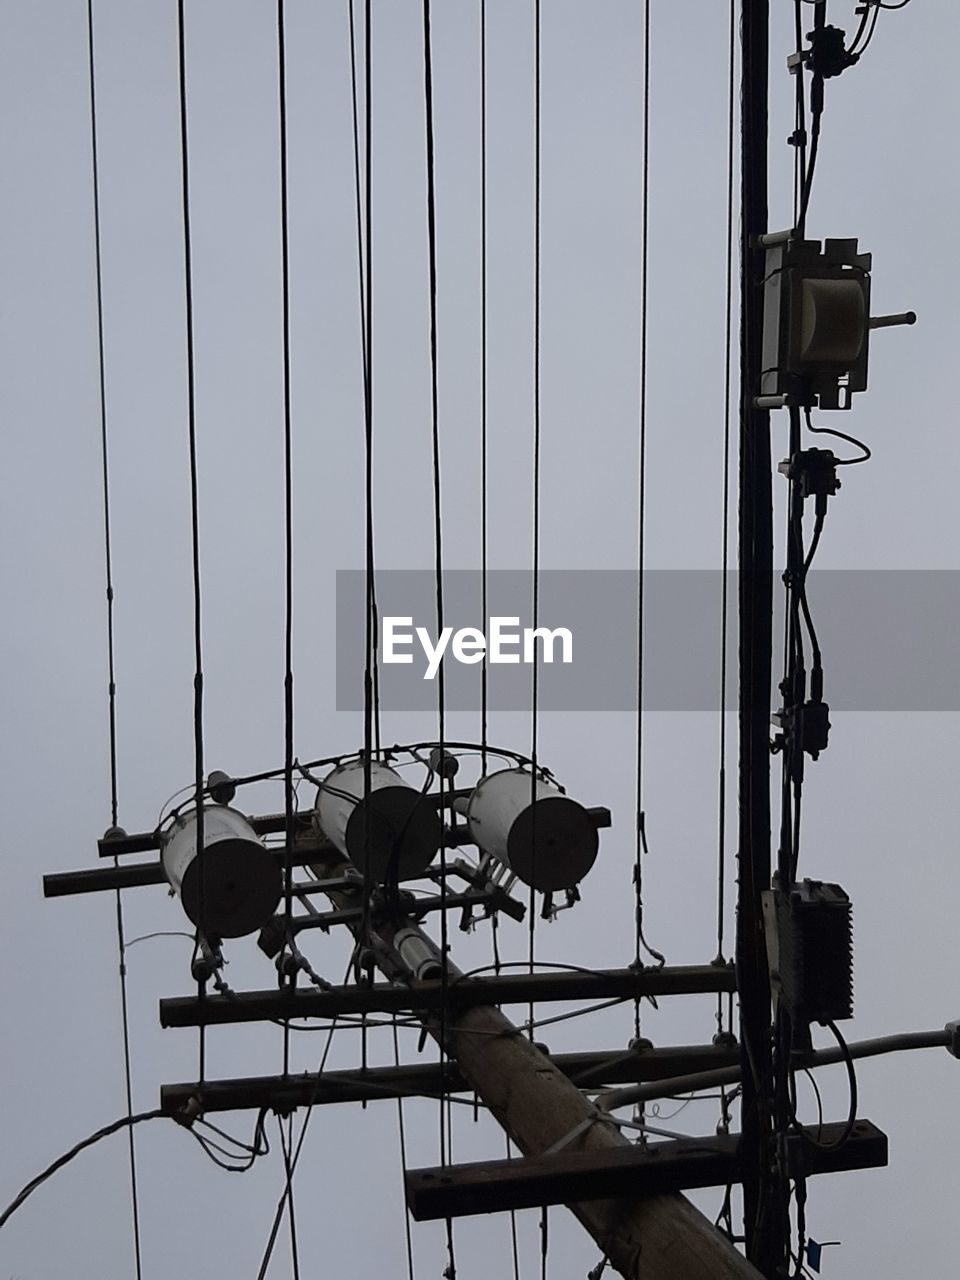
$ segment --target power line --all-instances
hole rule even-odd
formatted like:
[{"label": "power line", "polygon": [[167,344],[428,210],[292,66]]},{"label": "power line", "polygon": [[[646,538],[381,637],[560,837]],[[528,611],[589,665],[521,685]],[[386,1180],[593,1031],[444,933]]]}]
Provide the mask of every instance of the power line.
[{"label": "power line", "polygon": [[26,1184],[0,1216],[0,1230],[12,1216],[36,1189],[84,1150],[125,1127],[132,1127],[143,1122],[165,1116],[164,1112],[158,1109],[151,1111],[123,1117],[88,1136],[54,1161],[40,1174]]},{"label": "power line", "polygon": [[[292,854],[295,832],[293,779],[294,757],[294,707],[292,662],[293,594],[292,477],[292,426],[291,403],[289,249],[287,116],[286,105],[286,39],[284,0],[278,0],[277,9],[278,101],[280,180],[282,307],[283,423],[284,455],[285,608],[284,621],[284,730],[285,752],[284,775],[285,831],[284,875],[284,912],[288,930],[292,915],[292,891],[293,879]],[[283,1055],[284,1075],[289,1071],[289,1027],[285,1026]],[[291,989],[295,983],[295,974],[286,979]]]},{"label": "power line", "polygon": [[[541,113],[542,97],[541,74],[541,0],[534,0],[534,234],[533,437],[532,622],[535,631],[539,621],[540,502],[541,385],[541,206],[542,184],[541,147]],[[531,813],[532,817],[531,836],[532,867],[528,906],[528,956],[530,972],[533,972],[535,957],[535,937],[537,918],[535,898],[536,818],[539,711],[539,665],[534,654],[531,675]],[[535,1011],[532,1001],[529,1007],[529,1022],[533,1024]]]},{"label": "power line", "polygon": [[[339,1028],[339,1019],[335,1019],[327,1030],[327,1040],[318,1065],[317,1074],[313,1095],[308,1104],[296,1147],[286,1171],[287,1183],[291,1181],[298,1164],[328,1057],[332,1046],[334,1034]],[[287,1190],[286,1183],[277,1205],[274,1218],[256,1280],[265,1280],[273,1250],[285,1208]],[[343,979],[345,983],[350,971],[349,963]]]},{"label": "power line", "polygon": [[[441,471],[439,422],[437,328],[437,261],[433,74],[430,0],[423,0],[424,92],[429,279],[431,420],[435,570],[435,591],[437,635],[442,634],[444,622]],[[441,841],[441,979],[444,993],[441,1010],[440,1055],[441,1071],[446,1064],[446,1033],[448,968],[447,913],[444,906],[447,888],[445,843]],[[444,671],[441,663],[437,676],[438,745],[441,763],[445,748],[445,692]],[[450,1124],[442,1101],[440,1107],[440,1139],[441,1163],[445,1164],[450,1157]],[[445,1224],[448,1256],[447,1280],[455,1280],[456,1270],[453,1227],[448,1217]],[[441,804],[446,781],[446,770],[440,765],[439,776]]]},{"label": "power line", "polygon": [[[198,476],[197,457],[193,293],[185,43],[184,0],[178,0],[177,44],[178,52],[184,270],[189,453],[195,659],[193,715],[195,766],[196,847],[199,852],[199,927],[197,948],[206,922],[205,907],[204,814],[203,684]],[[205,1079],[205,1029],[202,1025],[199,1032],[199,1082]],[[206,977],[198,978],[198,998],[204,999],[206,994]]]},{"label": "power line", "polygon": [[[363,199],[361,185],[361,174],[355,20],[353,0],[348,0],[349,40],[356,224],[363,389],[365,418],[371,393],[366,316],[370,308],[365,292]],[[368,652],[371,670],[367,673],[371,681],[373,747],[379,755],[381,744],[380,719],[378,639],[378,615],[375,576],[375,547],[371,490],[368,494],[369,509],[367,513],[368,533],[367,604],[372,635]],[[370,458],[372,485],[372,437],[367,447]],[[370,247],[368,238],[367,249],[369,255]]]},{"label": "power line", "polygon": [[288,1120],[288,1136],[284,1137],[283,1116],[277,1117],[286,1178],[285,1195],[287,1205],[292,1258],[293,1280],[300,1280],[299,1257],[293,1187],[293,1171],[291,1165],[292,1133],[293,1119],[292,1114]]},{"label": "power line", "polygon": [[[734,159],[736,0],[730,0],[728,34],[727,184],[726,209],[724,380],[722,535],[720,681],[720,735],[718,797],[718,849],[717,960],[723,959],[726,861],[727,658],[729,547],[731,414],[732,372],[733,235],[734,231]],[[718,997],[718,1031],[720,1027],[722,998]]]},{"label": "power line", "polygon": [[[487,71],[486,56],[487,34],[486,0],[480,0],[480,154],[481,176],[481,464],[481,603],[482,625],[487,626],[488,592],[488,476],[487,392],[488,388],[487,300],[488,285],[487,266]],[[488,655],[484,648],[481,669],[481,723],[482,773],[486,774],[488,735]]]},{"label": "power line", "polygon": [[[415,1274],[412,1233],[409,1206],[404,1205],[404,1219],[408,1280],[414,1280]],[[404,1116],[403,1095],[397,1097],[399,1146],[402,1172],[405,1179],[407,1171],[406,1137]],[[394,1023],[393,1034],[395,1064],[399,1069],[400,1063],[399,1039],[396,1024]]]},{"label": "power line", "polygon": [[[646,850],[645,817],[643,807],[644,648],[646,467],[648,304],[650,82],[650,0],[643,0],[643,69],[641,207],[641,251],[638,488],[638,521],[637,544],[638,573],[636,715],[636,749],[635,784],[636,789],[634,886],[635,964],[640,965],[643,942],[642,858]],[[634,1000],[634,1034],[640,1038],[640,998]]]},{"label": "power line", "polygon": [[[108,666],[108,710],[111,806],[111,829],[118,828],[118,791],[114,611],[108,435],[106,391],[99,158],[97,119],[93,0],[87,0],[87,21],[96,289],[98,357],[98,378],[101,443]],[[132,1077],[124,920],[121,892],[117,889],[115,900],[125,1091],[128,1121],[133,1116]],[[128,1143],[136,1280],[142,1280],[142,1266],[136,1150],[132,1123],[128,1127]],[[114,857],[114,867],[119,869],[119,859]]]}]

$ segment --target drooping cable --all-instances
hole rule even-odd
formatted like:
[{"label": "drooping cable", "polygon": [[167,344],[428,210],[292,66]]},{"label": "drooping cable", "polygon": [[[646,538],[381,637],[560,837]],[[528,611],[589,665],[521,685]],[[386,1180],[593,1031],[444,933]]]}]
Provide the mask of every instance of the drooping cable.
[{"label": "drooping cable", "polygon": [[12,1216],[35,1190],[85,1149],[125,1127],[131,1127],[146,1121],[158,1118],[167,1118],[162,1110],[157,1109],[151,1111],[123,1117],[91,1134],[55,1160],[40,1174],[26,1184],[0,1216],[0,1230]]},{"label": "drooping cable", "polygon": [[853,436],[833,428],[817,427],[812,424],[810,407],[805,407],[804,412],[806,429],[814,434],[825,434],[840,439],[862,450],[862,456],[856,458],[842,459],[836,459],[835,465],[853,465],[868,461],[872,456],[872,451],[864,442]]},{"label": "drooping cable", "polygon": [[[294,708],[292,659],[293,623],[292,448],[289,247],[287,103],[286,99],[286,32],[284,0],[277,0],[277,48],[280,203],[282,321],[281,351],[283,376],[284,506],[285,586],[284,631],[284,792],[285,838],[284,867],[284,915],[288,932],[292,922],[293,876],[292,854],[295,835],[294,760]],[[288,1075],[290,1050],[289,1019],[284,1027],[283,1073]],[[285,982],[291,991],[296,977],[292,974]]]},{"label": "drooping cable", "polygon": [[[878,4],[873,0],[873,13],[867,28],[867,19],[869,15],[870,5],[866,7],[860,29],[851,47],[851,52],[855,52],[859,58],[864,53],[873,39],[879,17],[880,9],[888,6]],[[864,30],[866,30],[866,36],[861,45],[858,41]]]},{"label": "drooping cable", "polygon": [[[190,482],[195,667],[193,713],[195,768],[196,847],[199,852],[199,915],[200,925],[195,955],[199,950],[199,936],[206,921],[205,902],[204,811],[203,686],[198,474],[197,458],[193,285],[185,40],[184,0],[178,0],[177,44],[178,50],[182,207],[184,266],[188,431]],[[199,1056],[198,1079],[201,1084],[205,1078],[205,1026],[202,1022],[199,1031]],[[198,978],[198,998],[202,1001],[206,996],[206,977]]]},{"label": "drooping cable", "polygon": [[[116,695],[111,519],[105,353],[99,159],[97,114],[93,0],[87,0],[87,23],[93,206],[98,350],[98,379],[104,532],[104,550],[108,676],[108,714],[111,806],[111,829],[118,827],[118,795]],[[115,893],[115,901],[125,1092],[128,1120],[133,1116],[132,1078],[124,919],[120,889]],[[138,1185],[135,1141],[132,1123],[128,1127],[128,1147],[136,1280],[141,1280],[142,1268]],[[114,856],[114,867],[119,869],[119,860]]]},{"label": "drooping cable", "polygon": [[[426,191],[429,282],[429,331],[435,580],[436,633],[442,635],[444,620],[441,458],[440,453],[437,321],[438,316],[436,209],[433,66],[430,0],[423,0],[424,112],[425,121]],[[441,1074],[445,1073],[447,1057],[448,970],[447,869],[445,841],[441,841],[440,853],[441,935],[441,981],[440,1056]],[[445,749],[445,690],[444,671],[441,663],[437,676],[438,751],[442,760]],[[450,1160],[450,1135],[446,1108],[440,1103],[440,1148],[442,1165]],[[448,1217],[446,1223],[449,1280],[454,1280],[456,1272],[453,1225]],[[440,805],[442,809],[447,771],[441,767],[439,771]]]}]

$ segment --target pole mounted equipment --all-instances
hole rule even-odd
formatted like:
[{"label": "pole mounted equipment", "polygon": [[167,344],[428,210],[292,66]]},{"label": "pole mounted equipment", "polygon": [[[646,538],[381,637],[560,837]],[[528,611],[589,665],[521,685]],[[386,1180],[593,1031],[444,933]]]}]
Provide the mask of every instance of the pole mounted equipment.
[{"label": "pole mounted equipment", "polygon": [[281,869],[244,815],[222,803],[203,804],[202,852],[198,853],[198,816],[196,808],[180,813],[162,836],[161,859],[163,870],[173,890],[179,895],[185,913],[205,938],[212,940],[244,936],[262,928],[275,912],[282,892]]},{"label": "pole mounted equipment", "polygon": [[458,802],[457,808],[465,815],[471,836],[483,851],[507,867],[527,885],[545,893],[572,888],[588,874],[596,859],[599,843],[596,826],[586,809],[544,779],[524,769],[507,769],[482,777],[468,799]]}]

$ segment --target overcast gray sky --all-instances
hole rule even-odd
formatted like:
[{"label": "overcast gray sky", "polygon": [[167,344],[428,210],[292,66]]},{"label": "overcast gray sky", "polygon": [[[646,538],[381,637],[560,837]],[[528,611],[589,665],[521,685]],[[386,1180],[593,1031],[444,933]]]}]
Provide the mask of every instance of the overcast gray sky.
[{"label": "overcast gray sky", "polygon": [[[108,894],[43,902],[41,873],[93,865],[109,812],[104,592],[86,30],[82,0],[0,5],[0,164],[3,175],[0,335],[3,471],[2,789],[5,830],[2,1202],[69,1145],[123,1112],[114,902]],[[187,22],[208,765],[241,774],[283,763],[282,411],[275,6],[263,0],[191,0]],[[152,829],[163,801],[192,778],[192,620],[175,5],[169,0],[96,0],[107,375],[117,643],[120,820],[129,831]],[[958,331],[949,254],[960,192],[951,143],[958,119],[956,6],[923,0],[881,17],[864,62],[829,85],[809,234],[857,237],[874,255],[874,311],[917,310],[919,324],[875,337],[869,390],[840,424],[870,442],[874,461],[845,477],[818,554],[825,568],[958,569],[953,378]],[[542,562],[546,568],[632,568],[636,561],[642,54],[641,4],[548,0],[543,4]],[[295,567],[296,750],[304,758],[356,749],[361,718],[334,710],[334,572],[363,565],[362,404],[346,0],[289,0],[288,13]],[[717,568],[721,552],[727,6],[718,0],[652,1],[647,565],[657,568]],[[844,884],[855,904],[857,1008],[853,1037],[935,1027],[960,1014],[955,978],[957,714],[842,714],[805,790],[803,872]],[[433,563],[420,5],[374,0],[374,227],[377,564],[424,569]],[[490,555],[497,568],[531,563],[533,4],[488,0]],[[836,1241],[823,1273],[837,1279],[938,1269],[955,1252],[959,1063],[936,1051],[864,1063],[859,1073],[861,1112],[890,1133],[890,1168],[812,1182],[806,1214],[811,1236]],[[465,569],[479,564],[479,3],[434,4],[440,399],[446,563]],[[644,869],[647,936],[674,963],[710,960],[715,952],[717,717],[704,712],[647,715],[644,799],[651,850]],[[296,1181],[304,1272],[350,1279],[405,1273],[396,1107],[388,1103],[318,1112]],[[156,1122],[137,1131],[145,1276],[255,1276],[282,1180],[278,1154],[241,1179],[218,1172],[179,1128]],[[632,959],[633,718],[626,714],[543,715],[539,755],[586,804],[607,804],[615,815],[580,906],[537,934],[541,959],[610,966]],[[126,1146],[119,1136],[89,1151],[35,1194],[0,1237],[0,1276],[31,1280],[133,1276]],[[196,1036],[158,1028],[157,999],[190,991],[188,941],[163,937],[133,946],[128,956],[136,1108],[155,1106],[160,1085],[196,1075]],[[792,4],[773,2],[771,226],[790,222]],[[279,1071],[282,1033],[270,1027],[218,1029],[207,1044],[210,1077]],[[456,1226],[459,1280],[512,1274],[507,1221],[483,1218]],[[684,998],[644,1012],[644,1031],[658,1044],[706,1042],[714,1030],[711,1001]],[[598,1260],[594,1246],[560,1208],[551,1213],[550,1277],[582,1277]],[[550,1048],[618,1048],[632,1033],[627,1009],[550,1029]],[[126,894],[127,936],[185,927],[177,904],[156,887]],[[410,1164],[438,1162],[435,1107],[406,1104]],[[276,975],[250,939],[228,947],[232,987],[269,987]],[[456,1116],[456,1158],[502,1155],[497,1129]],[[438,1277],[444,1265],[442,1227],[414,1227],[417,1275]],[[346,938],[333,936],[310,949],[316,968],[338,981],[348,958]],[[387,715],[384,738],[411,742],[434,732],[429,715]],[[526,750],[530,716],[498,712],[490,738]],[[490,960],[489,931],[454,942],[463,966]],[[676,1120],[692,1133],[712,1131],[715,1104],[694,1103]],[[538,1268],[536,1215],[522,1216],[523,1275]],[[843,1071],[822,1080],[829,1117],[846,1114]],[[296,1068],[314,1066],[323,1036],[295,1036]],[[269,812],[283,799],[267,785],[242,797],[245,810]],[[503,924],[504,958],[526,956],[526,929]],[[357,1065],[356,1034],[336,1038],[333,1064]],[[830,20],[851,30],[853,2],[830,0]],[[451,716],[450,736],[477,736],[476,715]],[[280,1240],[270,1277],[290,1275],[289,1247]],[[394,1052],[383,1031],[370,1034],[377,1061]],[[786,449],[783,415],[773,418],[775,458]],[[229,1121],[245,1137],[251,1115]]]}]

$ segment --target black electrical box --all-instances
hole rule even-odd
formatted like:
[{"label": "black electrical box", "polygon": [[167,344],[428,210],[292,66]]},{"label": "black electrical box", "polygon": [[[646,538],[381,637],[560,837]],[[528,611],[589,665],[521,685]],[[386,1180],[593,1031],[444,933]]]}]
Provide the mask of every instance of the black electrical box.
[{"label": "black electrical box", "polygon": [[852,904],[840,885],[806,879],[776,894],[778,949],[778,971],[781,994],[795,1024],[824,1023],[852,1018],[853,1014],[853,965]]}]

